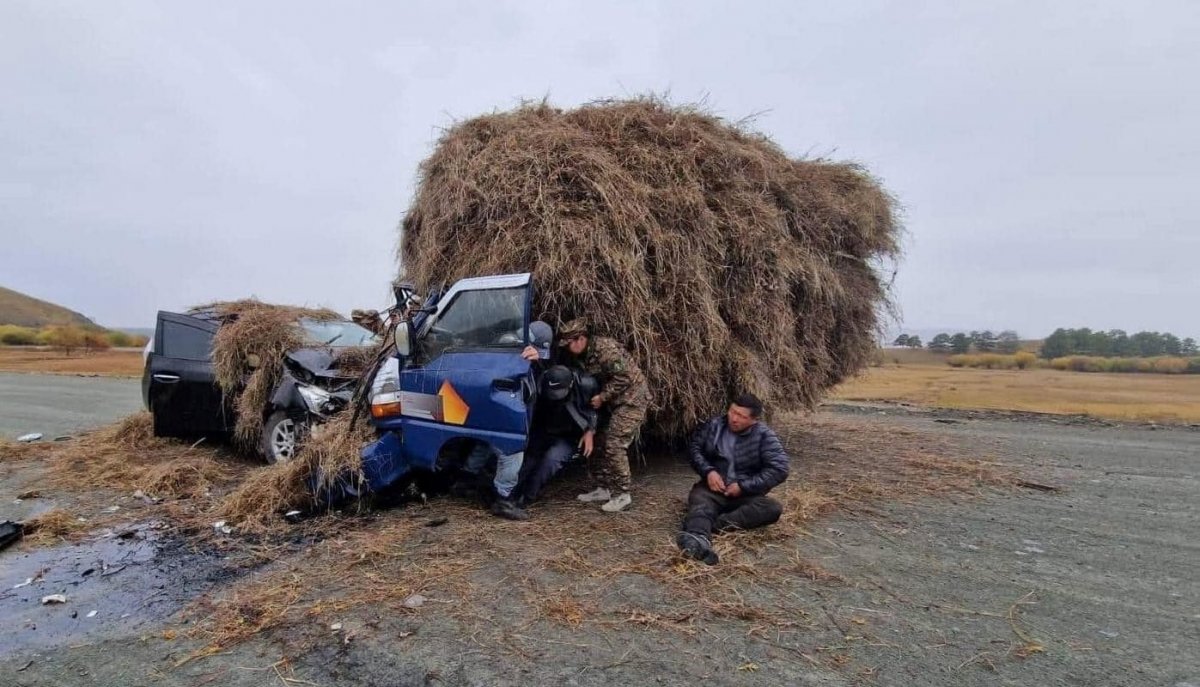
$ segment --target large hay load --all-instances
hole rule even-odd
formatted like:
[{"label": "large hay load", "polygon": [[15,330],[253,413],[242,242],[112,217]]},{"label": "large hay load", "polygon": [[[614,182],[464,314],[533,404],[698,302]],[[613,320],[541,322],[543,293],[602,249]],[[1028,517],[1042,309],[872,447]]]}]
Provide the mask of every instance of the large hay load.
[{"label": "large hay load", "polygon": [[661,439],[683,435],[742,389],[757,393],[773,411],[814,406],[826,390],[864,367],[875,345],[880,311],[888,303],[878,261],[897,256],[899,230],[892,199],[864,169],[854,164],[790,158],[770,140],[695,109],[644,99],[596,103],[565,112],[540,103],[468,120],[448,130],[420,169],[420,185],[402,225],[402,274],[423,288],[469,276],[533,271],[538,314],[554,324],[585,315],[598,333],[616,338],[633,351],[647,375],[656,400],[646,428]]}]

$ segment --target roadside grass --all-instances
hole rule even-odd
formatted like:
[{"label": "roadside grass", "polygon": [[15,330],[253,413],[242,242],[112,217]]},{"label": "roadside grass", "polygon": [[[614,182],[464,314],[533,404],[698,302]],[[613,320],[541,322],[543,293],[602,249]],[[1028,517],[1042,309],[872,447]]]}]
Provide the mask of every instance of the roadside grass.
[{"label": "roadside grass", "polygon": [[75,375],[93,375],[117,377],[141,377],[143,369],[143,359],[140,351],[126,350],[114,350],[96,351],[88,354],[76,353],[68,356],[59,351],[37,348],[0,346],[0,372],[12,372]]},{"label": "roadside grass", "polygon": [[836,400],[905,402],[926,406],[960,409],[1010,410],[1062,414],[1085,415],[1113,420],[1182,423],[1200,422],[1200,375],[1135,375],[1112,373],[1081,373],[1053,370],[992,370],[916,364],[871,368],[862,375],[835,388],[831,398]]}]

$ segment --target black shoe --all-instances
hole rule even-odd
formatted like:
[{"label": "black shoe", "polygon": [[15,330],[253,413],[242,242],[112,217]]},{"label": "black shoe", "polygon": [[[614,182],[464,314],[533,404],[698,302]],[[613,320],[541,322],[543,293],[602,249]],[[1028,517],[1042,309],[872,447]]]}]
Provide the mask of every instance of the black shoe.
[{"label": "black shoe", "polygon": [[490,510],[492,514],[505,519],[517,521],[524,521],[529,519],[529,514],[517,506],[512,500],[498,497],[492,505]]},{"label": "black shoe", "polygon": [[676,541],[678,546],[686,556],[702,562],[708,565],[713,565],[719,562],[719,557],[713,549],[709,540],[704,536],[685,531],[678,534]]},{"label": "black shoe", "polygon": [[449,491],[452,496],[468,499],[475,499],[479,497],[479,489],[473,479],[459,479],[450,486]]}]

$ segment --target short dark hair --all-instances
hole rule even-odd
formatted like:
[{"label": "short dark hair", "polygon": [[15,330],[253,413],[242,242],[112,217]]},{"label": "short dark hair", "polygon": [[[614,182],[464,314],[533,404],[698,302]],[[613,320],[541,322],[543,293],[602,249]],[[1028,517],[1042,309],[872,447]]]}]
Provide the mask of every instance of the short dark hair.
[{"label": "short dark hair", "polygon": [[749,409],[752,418],[758,419],[762,415],[763,409],[763,405],[761,400],[753,394],[747,392],[740,395],[734,400],[734,404]]}]

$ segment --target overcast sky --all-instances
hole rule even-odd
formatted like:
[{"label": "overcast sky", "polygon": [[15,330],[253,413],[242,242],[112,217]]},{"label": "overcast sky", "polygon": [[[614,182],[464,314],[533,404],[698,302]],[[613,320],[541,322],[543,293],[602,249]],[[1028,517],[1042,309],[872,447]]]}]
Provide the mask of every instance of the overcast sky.
[{"label": "overcast sky", "polygon": [[704,99],[715,112],[734,120],[759,112],[755,125],[792,153],[862,161],[905,205],[906,251],[895,285],[906,328],[1011,328],[1038,337],[1059,326],[1165,330],[1200,337],[1200,225],[1200,2],[961,3],[644,2],[306,3],[4,1],[0,13],[0,284],[70,307],[110,326],[152,326],[155,311],[239,296],[348,309],[385,306],[401,217],[412,196],[417,163],[428,155],[442,126],[542,95],[563,107],[602,97],[668,92],[679,103]]}]

